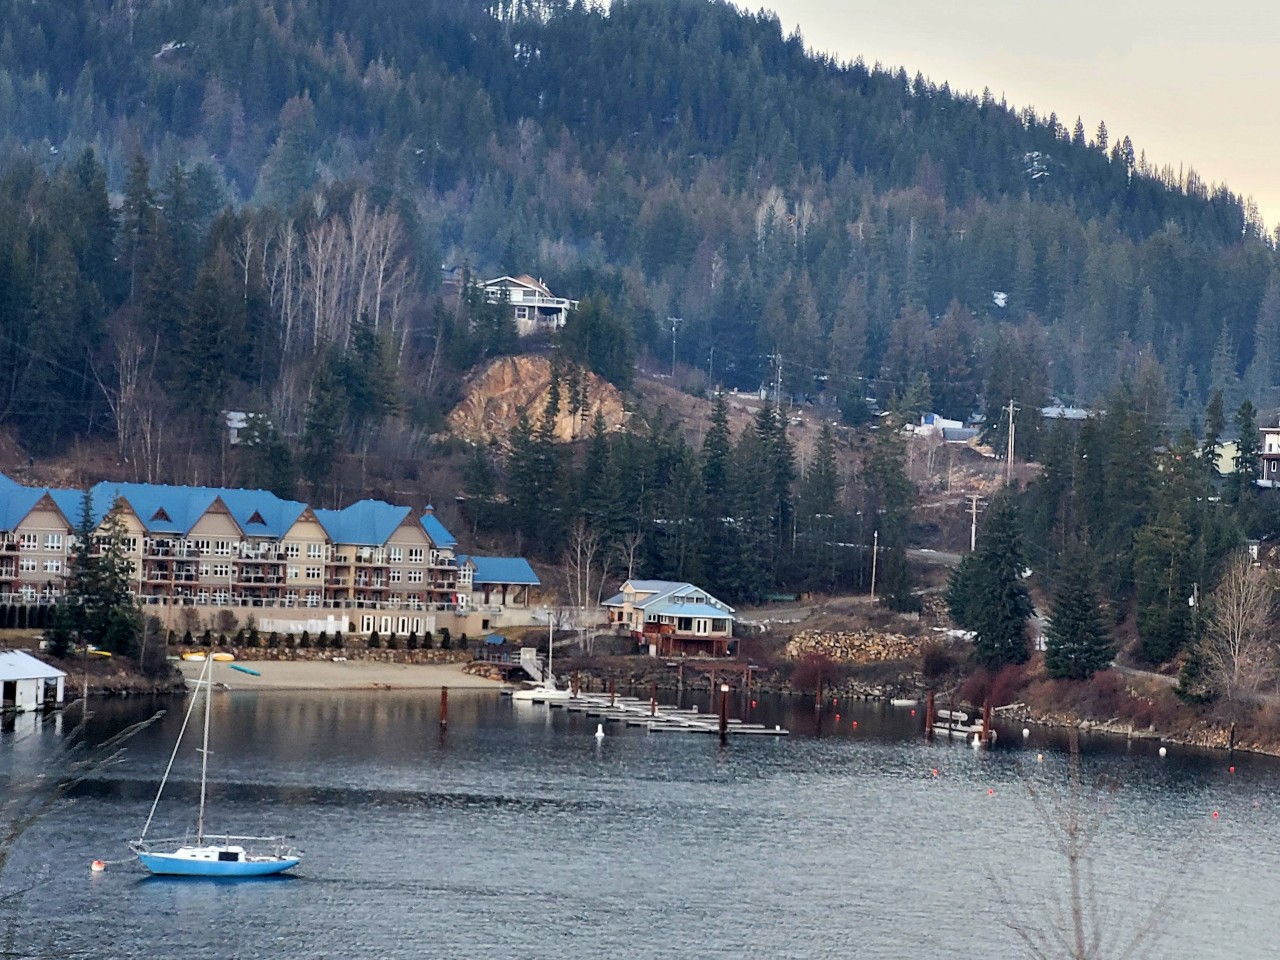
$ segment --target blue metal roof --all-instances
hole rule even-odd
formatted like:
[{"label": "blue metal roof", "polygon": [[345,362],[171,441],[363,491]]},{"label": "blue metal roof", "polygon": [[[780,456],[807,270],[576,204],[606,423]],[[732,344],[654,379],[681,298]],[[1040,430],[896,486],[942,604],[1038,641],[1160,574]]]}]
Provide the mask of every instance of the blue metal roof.
[{"label": "blue metal roof", "polygon": [[475,567],[472,583],[483,584],[506,584],[540,586],[540,580],[526,559],[518,557],[489,557],[471,556],[460,559],[470,561]]},{"label": "blue metal roof", "polygon": [[[720,603],[704,590],[691,583],[655,580],[629,580],[624,586],[629,585],[635,593],[648,595],[638,597],[632,604],[635,609],[642,610],[647,614],[660,609],[664,610],[668,604],[686,610],[698,606],[705,606],[718,611],[717,616],[732,616],[734,609],[726,604],[722,607],[716,607],[712,604],[695,601],[679,604],[673,603],[672,598],[698,594]],[[606,600],[602,605],[608,607],[622,606],[626,602],[623,591]]]},{"label": "blue metal roof", "polygon": [[164,533],[185,535],[205,513],[216,497],[218,492],[209,488],[129,483],[113,483],[105,480],[90,489],[96,506],[100,502],[111,505],[119,498],[125,500],[149,533]]},{"label": "blue metal roof", "polygon": [[422,525],[433,543],[438,547],[450,548],[456,546],[457,540],[432,513],[428,512],[421,519]]},{"label": "blue metal roof", "polygon": [[361,546],[383,546],[410,513],[410,508],[392,505],[379,500],[362,500],[340,510],[315,510],[314,513],[334,543]]},{"label": "blue metal roof", "polygon": [[44,494],[43,490],[17,486],[0,490],[0,526],[6,531],[13,531],[28,514]]},{"label": "blue metal roof", "polygon": [[[81,521],[84,495],[83,491],[72,489],[48,489],[48,493],[73,528],[79,528]],[[109,500],[104,503],[102,498],[90,496],[90,521],[95,527],[104,519],[112,504]]]},{"label": "blue metal roof", "polygon": [[664,603],[652,608],[644,607],[645,615],[719,618],[724,619],[734,619],[732,612],[706,603]]},{"label": "blue metal roof", "polygon": [[268,538],[278,540],[284,536],[306,509],[306,505],[300,502],[282,499],[266,490],[217,489],[218,495],[230,511],[238,524],[247,536]]}]

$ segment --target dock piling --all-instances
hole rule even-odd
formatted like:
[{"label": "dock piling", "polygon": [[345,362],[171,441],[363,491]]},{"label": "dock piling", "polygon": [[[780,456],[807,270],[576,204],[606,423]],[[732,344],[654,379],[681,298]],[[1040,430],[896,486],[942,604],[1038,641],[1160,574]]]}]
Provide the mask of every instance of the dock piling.
[{"label": "dock piling", "polygon": [[616,700],[616,678],[610,678],[609,691],[610,700],[609,704],[611,708],[615,706]]},{"label": "dock piling", "polygon": [[448,691],[448,686],[441,686],[440,713],[440,726],[442,730],[447,727]]},{"label": "dock piling", "polygon": [[926,740],[931,742],[934,738],[934,726],[936,722],[935,692],[931,689],[927,692],[925,716],[925,730]]},{"label": "dock piling", "polygon": [[721,697],[720,699],[719,732],[720,741],[722,745],[727,744],[728,734],[727,701],[729,688],[728,684],[722,684],[720,688]]}]

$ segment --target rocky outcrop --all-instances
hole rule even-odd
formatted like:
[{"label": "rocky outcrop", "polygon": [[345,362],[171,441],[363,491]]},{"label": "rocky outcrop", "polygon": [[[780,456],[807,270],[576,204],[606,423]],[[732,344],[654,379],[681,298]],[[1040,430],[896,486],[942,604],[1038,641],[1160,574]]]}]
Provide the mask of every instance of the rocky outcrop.
[{"label": "rocky outcrop", "polygon": [[919,638],[899,634],[868,631],[843,632],[802,631],[794,636],[786,645],[784,653],[788,659],[796,659],[815,654],[825,656],[835,661],[853,663],[866,663],[879,661],[913,659],[920,655],[923,641]]},{"label": "rocky outcrop", "polygon": [[[454,435],[476,442],[487,442],[493,439],[504,440],[523,412],[537,425],[546,407],[551,385],[552,367],[549,358],[538,356],[517,356],[497,359],[467,381],[464,400],[448,415],[448,426]],[[589,371],[580,369],[571,374],[562,374],[559,385],[561,401],[553,432],[558,441],[567,442],[587,436],[598,413],[602,416],[608,431],[618,430],[626,423],[627,417],[620,392],[606,381]],[[578,394],[577,404],[572,401],[573,394]]]}]

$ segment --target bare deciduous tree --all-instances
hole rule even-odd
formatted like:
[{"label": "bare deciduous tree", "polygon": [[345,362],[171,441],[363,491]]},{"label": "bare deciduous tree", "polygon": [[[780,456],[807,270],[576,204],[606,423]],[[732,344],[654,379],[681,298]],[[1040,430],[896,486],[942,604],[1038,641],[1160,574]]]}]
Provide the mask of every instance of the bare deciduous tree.
[{"label": "bare deciduous tree", "polygon": [[1040,822],[1063,862],[1066,875],[1065,889],[1046,899],[1042,909],[1013,908],[1014,903],[1027,903],[1025,895],[1017,895],[997,877],[992,878],[1004,901],[1012,908],[1003,923],[1018,937],[1033,960],[1127,960],[1151,956],[1158,933],[1157,922],[1172,893],[1172,885],[1144,917],[1135,918],[1129,910],[1108,910],[1100,903],[1092,868],[1092,847],[1108,816],[1111,798],[1119,784],[1107,777],[1086,784],[1082,775],[1077,731],[1071,730],[1066,786],[1027,778],[1025,783]]},{"label": "bare deciduous tree", "polygon": [[599,604],[600,583],[603,579],[603,565],[599,535],[580,518],[572,526],[564,558],[567,591],[572,604],[579,608],[593,607]]},{"label": "bare deciduous tree", "polygon": [[0,781],[0,911],[10,914],[7,933],[8,944],[0,944],[0,956],[30,956],[14,949],[16,909],[30,885],[14,881],[6,876],[13,850],[25,834],[63,802],[77,786],[119,761],[125,743],[164,715],[162,710],[144,721],[131,725],[102,743],[94,746],[86,737],[86,717],[61,741],[61,745],[37,769],[23,773],[12,771]]},{"label": "bare deciduous tree", "polygon": [[1254,703],[1260,691],[1273,683],[1276,677],[1276,648],[1269,635],[1274,611],[1273,588],[1265,572],[1253,564],[1247,552],[1241,551],[1232,557],[1226,571],[1208,600],[1204,634],[1197,647],[1202,669],[1202,679],[1209,689],[1220,696],[1230,709]]}]

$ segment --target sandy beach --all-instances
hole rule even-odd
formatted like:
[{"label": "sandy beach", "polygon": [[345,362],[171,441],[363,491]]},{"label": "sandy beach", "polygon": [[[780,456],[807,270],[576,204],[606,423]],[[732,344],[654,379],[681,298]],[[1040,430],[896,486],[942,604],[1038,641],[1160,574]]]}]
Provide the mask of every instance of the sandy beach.
[{"label": "sandy beach", "polygon": [[[498,689],[498,682],[463,673],[463,664],[404,664],[356,661],[237,661],[240,665],[259,672],[262,676],[254,676],[232,669],[228,663],[214,663],[215,684],[234,690],[375,690],[436,689],[445,686],[455,689]],[[205,663],[182,660],[178,665],[185,677],[196,679]]]}]

